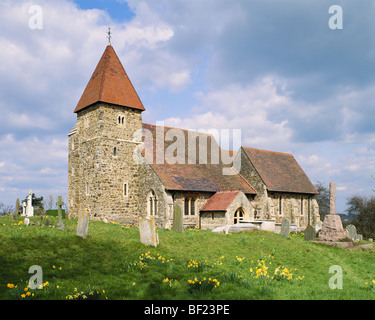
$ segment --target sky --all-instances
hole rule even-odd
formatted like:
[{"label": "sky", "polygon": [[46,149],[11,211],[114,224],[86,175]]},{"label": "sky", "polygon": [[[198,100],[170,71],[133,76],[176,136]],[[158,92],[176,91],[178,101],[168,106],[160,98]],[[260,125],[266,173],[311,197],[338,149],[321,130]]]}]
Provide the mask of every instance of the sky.
[{"label": "sky", "polygon": [[[0,202],[13,206],[17,198],[25,199],[30,188],[38,196],[59,195],[68,196],[68,134],[76,122],[76,116],[73,112],[107,44],[107,29],[111,27],[113,45],[146,109],[142,121],[149,123],[164,121],[165,125],[188,129],[241,129],[242,146],[292,153],[313,183],[319,181],[327,186],[333,180],[336,184],[336,210],[344,214],[348,197],[355,195],[372,196],[375,188],[375,39],[375,1],[371,0],[281,0],[85,0],[0,0]],[[334,4],[337,10],[329,11]]]}]

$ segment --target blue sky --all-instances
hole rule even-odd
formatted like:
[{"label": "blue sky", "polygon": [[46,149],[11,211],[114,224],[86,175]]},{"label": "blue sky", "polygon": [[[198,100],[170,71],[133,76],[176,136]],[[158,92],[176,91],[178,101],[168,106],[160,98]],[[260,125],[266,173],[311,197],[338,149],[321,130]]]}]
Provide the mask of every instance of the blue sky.
[{"label": "blue sky", "polygon": [[[112,43],[146,108],[143,117],[144,122],[154,123],[162,121],[171,126],[200,129],[241,129],[243,146],[292,153],[313,182],[336,182],[337,211],[344,212],[347,197],[355,194],[373,196],[375,168],[375,37],[375,1],[285,0],[138,0],[77,1],[60,0],[20,1],[0,0],[0,113],[0,202],[13,205],[18,197],[24,199],[30,188],[38,195],[62,195],[67,199],[67,135],[77,119],[73,111],[89,79],[107,44],[106,32],[109,25],[113,33]],[[343,11],[343,29],[331,30],[328,23],[332,15],[328,11],[331,5],[340,5]],[[36,4],[42,9],[42,29],[30,29],[30,7]]]}]

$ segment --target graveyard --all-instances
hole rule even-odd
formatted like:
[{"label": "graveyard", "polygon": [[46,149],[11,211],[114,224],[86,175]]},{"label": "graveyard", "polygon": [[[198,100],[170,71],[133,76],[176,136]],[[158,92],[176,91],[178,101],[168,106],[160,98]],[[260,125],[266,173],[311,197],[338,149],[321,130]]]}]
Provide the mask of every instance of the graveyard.
[{"label": "graveyard", "polygon": [[[246,300],[332,300],[352,299],[369,300],[375,299],[375,277],[373,270],[375,259],[373,248],[364,249],[360,247],[370,243],[366,240],[354,241],[352,248],[326,246],[306,239],[304,233],[279,234],[258,229],[233,233],[214,233],[209,230],[189,229],[179,230],[157,229],[157,245],[146,245],[141,242],[139,227],[100,221],[86,221],[83,213],[80,222],[76,219],[63,219],[63,229],[60,217],[46,216],[31,216],[26,226],[24,217],[7,215],[0,218],[0,240],[2,244],[0,259],[0,300],[82,300],[86,299],[133,300],[197,300],[201,299]],[[28,286],[30,277],[29,268],[34,265],[40,266],[44,272],[40,287],[33,290]],[[329,283],[335,275],[329,270],[333,265],[342,268],[342,288],[330,288]],[[341,242],[351,242],[347,239]]]}]

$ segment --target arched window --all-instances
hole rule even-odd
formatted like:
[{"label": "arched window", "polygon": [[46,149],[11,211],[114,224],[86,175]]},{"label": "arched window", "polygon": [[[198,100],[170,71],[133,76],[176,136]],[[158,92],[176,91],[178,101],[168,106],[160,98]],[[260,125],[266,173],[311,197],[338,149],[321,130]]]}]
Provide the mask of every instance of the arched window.
[{"label": "arched window", "polygon": [[185,198],[184,205],[184,213],[185,215],[189,215],[189,198]]},{"label": "arched window", "polygon": [[123,126],[125,123],[125,116],[121,115],[118,115],[117,121],[118,125],[119,125]]},{"label": "arched window", "polygon": [[190,215],[195,215],[195,200],[193,197],[190,202]]},{"label": "arched window", "polygon": [[234,216],[234,224],[236,224],[243,220],[244,215],[242,209],[240,208],[236,210]]},{"label": "arched window", "polygon": [[148,215],[153,216],[157,215],[157,200],[155,192],[152,190],[148,193],[147,200],[147,211]]},{"label": "arched window", "polygon": [[117,149],[115,146],[113,149],[113,156],[117,156]]}]

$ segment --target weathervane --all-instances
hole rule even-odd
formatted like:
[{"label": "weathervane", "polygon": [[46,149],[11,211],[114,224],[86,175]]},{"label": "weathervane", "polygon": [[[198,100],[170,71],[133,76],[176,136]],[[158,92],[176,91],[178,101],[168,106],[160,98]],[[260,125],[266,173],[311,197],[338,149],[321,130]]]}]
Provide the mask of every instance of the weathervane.
[{"label": "weathervane", "polygon": [[109,43],[110,46],[111,44],[111,34],[112,34],[110,30],[112,28],[108,27],[108,33],[107,31],[108,36],[107,36]]}]

